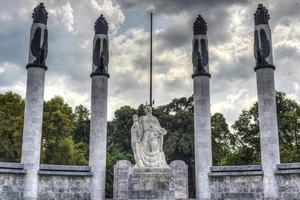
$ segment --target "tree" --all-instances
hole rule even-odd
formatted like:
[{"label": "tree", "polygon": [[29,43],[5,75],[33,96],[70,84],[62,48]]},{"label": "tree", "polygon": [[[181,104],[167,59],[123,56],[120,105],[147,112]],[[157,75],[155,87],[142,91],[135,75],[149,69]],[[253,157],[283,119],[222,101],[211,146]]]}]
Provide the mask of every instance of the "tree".
[{"label": "tree", "polygon": [[0,162],[20,162],[21,156],[21,150],[23,126],[24,110],[24,101],[20,95],[10,92],[6,92],[8,93],[0,94],[0,139]]},{"label": "tree", "polygon": [[59,97],[55,97],[50,100],[44,104],[43,128],[42,141],[41,162],[47,164],[87,164],[87,160],[85,158],[85,153],[77,149],[73,140],[74,122],[75,117],[73,113],[72,109],[69,105],[64,102],[63,98]]},{"label": "tree", "polygon": [[211,125],[212,131],[211,129],[212,137],[212,149],[213,165],[215,166],[228,164],[226,162],[226,158],[231,152],[232,146],[233,148],[236,144],[236,139],[233,134],[229,131],[228,125],[224,116],[220,113],[215,113],[211,118]]},{"label": "tree", "polygon": [[[276,102],[278,123],[279,135],[280,146],[281,162],[300,162],[300,147],[299,140],[300,126],[297,122],[300,118],[300,105],[295,101],[287,98],[284,92],[276,92]],[[258,117],[258,106],[257,102],[248,110],[243,110],[238,120],[232,126],[238,139],[237,150],[231,156],[227,158],[227,162],[234,164],[256,164],[260,163],[260,143]]]},{"label": "tree", "polygon": [[76,143],[82,142],[88,144],[89,144],[90,125],[90,113],[88,109],[82,105],[78,105],[80,106],[75,107],[74,118],[74,127],[75,125],[74,131],[73,138]]}]

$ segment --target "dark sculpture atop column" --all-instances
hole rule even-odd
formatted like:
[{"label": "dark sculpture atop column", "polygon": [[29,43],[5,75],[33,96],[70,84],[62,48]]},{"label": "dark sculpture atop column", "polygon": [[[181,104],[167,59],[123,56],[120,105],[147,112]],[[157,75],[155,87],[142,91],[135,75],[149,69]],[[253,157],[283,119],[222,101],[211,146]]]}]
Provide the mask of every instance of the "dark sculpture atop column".
[{"label": "dark sculpture atop column", "polygon": [[108,24],[105,18],[104,18],[102,14],[96,21],[94,26],[95,32],[94,42],[93,49],[93,70],[95,70],[91,73],[91,77],[96,75],[100,75],[107,76],[109,79],[108,66],[109,60],[108,39]]},{"label": "dark sculpture atop column", "polygon": [[207,31],[207,26],[205,20],[201,17],[203,16],[199,15],[194,23],[193,28],[194,33],[193,46],[193,53],[192,58],[194,69],[194,71],[192,77],[193,78],[196,76],[205,76],[212,77],[209,73],[208,61],[209,59],[208,54],[207,35],[206,37]]},{"label": "dark sculpture atop column", "polygon": [[103,34],[107,35],[108,33],[108,24],[106,20],[101,13],[101,16],[96,20],[94,28],[95,30],[95,34]]},{"label": "dark sculpture atop column", "polygon": [[266,24],[268,24],[268,22],[270,18],[270,16],[267,9],[262,5],[264,4],[259,4],[255,14],[254,12],[254,15],[255,25]]},{"label": "dark sculpture atop column", "polygon": [[275,67],[273,64],[272,52],[272,48],[271,31],[269,25],[269,21],[270,17],[267,9],[261,4],[259,4],[257,10],[254,15],[255,26],[254,37],[254,54],[256,61],[256,66],[254,69],[255,71],[260,68],[270,68],[275,69]]},{"label": "dark sculpture atop column", "polygon": [[194,36],[195,35],[202,34],[206,35],[207,31],[207,25],[205,21],[200,14],[197,18],[193,25]]},{"label": "dark sculpture atop column", "polygon": [[34,8],[34,11],[32,15],[33,21],[33,23],[41,23],[45,25],[47,25],[48,14],[43,3],[40,3],[39,5]]},{"label": "dark sculpture atop column", "polygon": [[33,23],[31,27],[30,38],[29,59],[28,64],[26,67],[27,69],[31,67],[39,67],[43,68],[47,71],[47,67],[45,63],[47,57],[48,49],[48,35],[47,24],[48,14],[43,3],[40,3],[36,8],[35,6],[34,11],[32,15],[33,21]]}]

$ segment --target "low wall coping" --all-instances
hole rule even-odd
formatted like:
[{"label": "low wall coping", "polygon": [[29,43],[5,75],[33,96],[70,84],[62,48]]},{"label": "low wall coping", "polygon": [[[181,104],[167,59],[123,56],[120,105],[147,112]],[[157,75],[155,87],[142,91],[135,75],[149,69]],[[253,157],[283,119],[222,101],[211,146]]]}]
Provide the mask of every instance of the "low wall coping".
[{"label": "low wall coping", "polygon": [[275,170],[274,174],[275,173],[277,175],[292,174],[300,174],[300,169],[292,169],[288,170]]},{"label": "low wall coping", "polygon": [[91,167],[89,166],[84,166],[68,165],[53,165],[45,164],[41,164],[40,167],[40,171],[60,171],[77,172],[89,172],[91,171]]},{"label": "low wall coping", "polygon": [[300,163],[280,163],[282,164],[278,164],[277,167],[278,170],[287,170],[296,169],[300,169]]},{"label": "low wall coping", "polygon": [[228,176],[262,176],[263,174],[263,172],[261,171],[241,171],[237,172],[212,172],[208,173],[208,176],[213,177]]},{"label": "low wall coping", "polygon": [[0,169],[24,169],[24,164],[18,163],[4,162],[0,162]]},{"label": "low wall coping", "polygon": [[26,174],[26,171],[23,169],[11,169],[5,168],[7,169],[3,168],[0,168],[0,173],[7,174]]},{"label": "low wall coping", "polygon": [[236,166],[214,166],[210,168],[211,172],[239,172],[256,171],[262,171],[262,169],[261,165],[238,165]]},{"label": "low wall coping", "polygon": [[38,173],[40,175],[58,176],[92,176],[93,174],[92,172],[88,172],[72,171],[51,171],[39,170]]}]

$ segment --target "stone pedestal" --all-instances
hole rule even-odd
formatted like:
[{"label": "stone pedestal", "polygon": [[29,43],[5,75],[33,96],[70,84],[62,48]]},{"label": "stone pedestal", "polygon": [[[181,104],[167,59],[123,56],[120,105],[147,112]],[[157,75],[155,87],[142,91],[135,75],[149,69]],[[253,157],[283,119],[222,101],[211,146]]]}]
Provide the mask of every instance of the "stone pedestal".
[{"label": "stone pedestal", "polygon": [[212,165],[212,159],[211,136],[211,124],[210,101],[209,76],[195,76],[194,79],[194,123],[195,131],[194,129],[195,137],[195,161],[196,195],[197,199],[204,200],[210,199],[209,183],[209,179],[208,174]]},{"label": "stone pedestal", "polygon": [[264,68],[256,70],[257,80],[258,103],[259,121],[260,134],[261,154],[262,166],[264,173],[263,181],[265,198],[273,200],[278,198],[277,184],[276,179],[274,172],[277,170],[277,166],[280,162],[279,142],[278,133],[277,115],[276,108],[275,94],[274,77],[274,73],[273,69],[269,68]]},{"label": "stone pedestal", "polygon": [[38,173],[40,161],[41,135],[42,129],[43,109],[44,91],[45,73],[45,69],[36,67],[28,68],[27,75],[27,84],[25,105],[24,124],[23,133],[22,152],[22,156],[21,161],[24,165],[26,172],[24,187],[24,199],[37,199],[38,187]]},{"label": "stone pedestal", "polygon": [[107,130],[107,96],[108,78],[105,76],[96,75],[92,77],[92,86],[91,109],[91,119],[90,140],[89,163],[91,170],[93,174],[92,183],[92,193],[91,195],[93,200],[104,199],[105,197],[106,158],[106,152]]},{"label": "stone pedestal", "polygon": [[187,165],[182,161],[173,161],[170,165],[170,167],[162,168],[139,168],[133,167],[129,161],[119,161],[114,167],[114,200],[137,199],[160,199],[177,200],[175,199],[188,200],[188,176]]}]

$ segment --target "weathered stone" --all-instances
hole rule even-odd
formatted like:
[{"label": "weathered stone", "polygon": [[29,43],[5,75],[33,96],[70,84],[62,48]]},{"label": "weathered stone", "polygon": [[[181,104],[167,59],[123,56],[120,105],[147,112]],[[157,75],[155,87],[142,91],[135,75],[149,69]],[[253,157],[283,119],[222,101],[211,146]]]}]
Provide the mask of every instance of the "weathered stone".
[{"label": "weathered stone", "polygon": [[100,75],[96,75],[92,77],[92,86],[91,109],[91,124],[90,135],[89,158],[89,164],[91,168],[91,172],[93,173],[92,184],[92,200],[105,199],[106,167],[106,153],[107,131],[107,103],[108,81],[108,77]]},{"label": "weathered stone", "polygon": [[44,94],[45,70],[46,69],[33,67],[27,69],[27,85],[26,94],[25,109],[24,124],[23,133],[22,152],[22,156],[21,160],[24,165],[24,168],[27,172],[25,179],[24,195],[24,199],[37,199],[38,181],[38,172],[40,160],[41,137],[43,112]]},{"label": "weathered stone", "polygon": [[196,198],[202,200],[206,200],[210,198],[208,173],[210,172],[210,168],[212,165],[211,135],[211,124],[210,101],[210,97],[209,76],[197,76],[193,78],[194,84],[194,109],[195,143],[195,168],[196,190]]},{"label": "weathered stone", "polygon": [[237,166],[214,166],[210,168],[211,170],[211,172],[236,172],[243,171],[241,172],[250,171],[261,171],[262,169],[261,165],[241,165]]},{"label": "weathered stone", "polygon": [[133,167],[129,161],[118,161],[114,168],[114,200],[129,199],[166,199],[170,200],[174,199],[188,199],[188,184],[187,165],[182,161],[173,161],[170,165],[170,167],[160,168],[137,168]]},{"label": "weathered stone", "polygon": [[39,178],[39,194],[38,199],[41,200],[48,200],[53,199],[57,200],[72,199],[81,199],[90,200],[91,198],[91,178],[88,176],[72,176],[64,175],[66,176],[44,175],[40,175]]},{"label": "weathered stone", "polygon": [[159,122],[157,118],[152,115],[152,107],[147,105],[144,108],[146,115],[139,117],[135,113],[133,116],[133,124],[131,128],[131,144],[134,156],[135,162],[135,167],[167,167],[164,151],[163,153],[163,137],[168,133],[165,129],[161,127]]},{"label": "weathered stone", "polygon": [[[263,198],[263,190],[262,175],[237,176],[231,176],[230,174],[226,175],[222,173],[224,175],[216,176],[210,176],[210,186],[211,200],[226,200],[224,199],[233,200],[262,200]],[[229,173],[233,173],[231,172],[226,172]],[[217,174],[217,171],[216,173],[213,174]]]}]

